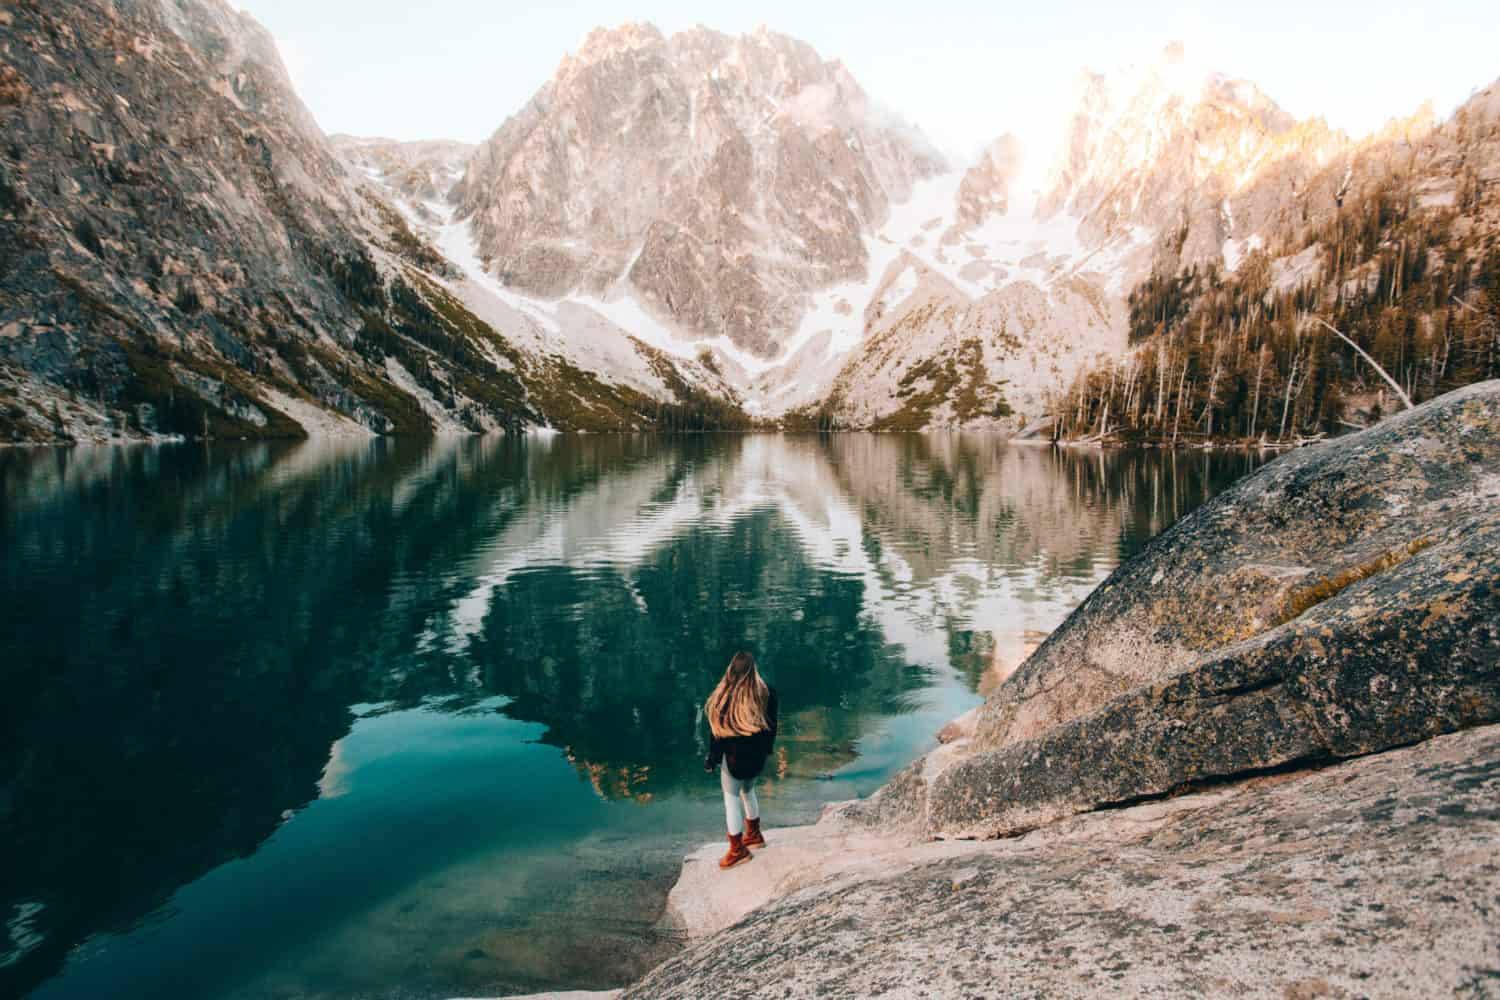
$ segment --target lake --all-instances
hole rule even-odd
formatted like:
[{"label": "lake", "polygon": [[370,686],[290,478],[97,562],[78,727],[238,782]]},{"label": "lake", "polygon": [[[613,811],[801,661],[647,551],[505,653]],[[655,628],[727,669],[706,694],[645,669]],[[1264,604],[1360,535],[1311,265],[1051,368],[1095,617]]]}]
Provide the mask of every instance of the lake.
[{"label": "lake", "polygon": [[0,994],[56,998],[417,998],[620,985],[678,947],[658,922],[684,850],[724,834],[717,780],[701,772],[706,740],[698,708],[736,648],[751,648],[781,697],[783,734],[760,791],[767,828],[812,821],[825,803],[868,794],[934,742],[941,724],[973,706],[986,665],[1054,626],[1126,555],[1259,462],[1244,452],[1102,452],[1007,445],[987,436],[846,434],[395,439],[0,450],[0,825]]}]

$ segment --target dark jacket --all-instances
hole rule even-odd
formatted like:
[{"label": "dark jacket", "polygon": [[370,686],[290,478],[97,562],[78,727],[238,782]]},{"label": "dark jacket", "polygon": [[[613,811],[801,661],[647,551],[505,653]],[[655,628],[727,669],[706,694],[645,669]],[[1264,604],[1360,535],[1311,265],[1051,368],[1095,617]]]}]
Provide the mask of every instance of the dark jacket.
[{"label": "dark jacket", "polygon": [[768,728],[750,736],[713,737],[710,729],[710,750],[704,766],[706,771],[712,771],[718,768],[721,761],[726,762],[731,775],[738,780],[749,780],[760,775],[773,748],[778,726],[778,704],[775,688],[768,688],[768,699],[765,712]]}]

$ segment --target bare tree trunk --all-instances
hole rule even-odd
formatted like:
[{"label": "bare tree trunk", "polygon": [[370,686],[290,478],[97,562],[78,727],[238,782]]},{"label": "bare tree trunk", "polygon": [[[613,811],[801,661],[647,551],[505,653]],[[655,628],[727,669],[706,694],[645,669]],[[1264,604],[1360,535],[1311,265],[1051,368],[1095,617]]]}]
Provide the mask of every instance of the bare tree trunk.
[{"label": "bare tree trunk", "polygon": [[1206,433],[1210,438],[1213,433],[1213,419],[1216,402],[1216,390],[1220,372],[1220,344],[1216,343],[1212,374],[1208,385],[1207,398],[1204,414],[1207,422]]},{"label": "bare tree trunk", "polygon": [[1172,444],[1176,445],[1183,406],[1185,405],[1184,390],[1188,365],[1185,359],[1182,374],[1179,381],[1172,436]]},{"label": "bare tree trunk", "polygon": [[1158,429],[1162,425],[1167,373],[1167,358],[1164,342],[1159,342],[1157,363],[1158,377],[1158,393],[1157,397],[1154,424]]},{"label": "bare tree trunk", "polygon": [[1331,325],[1319,317],[1313,317],[1315,321],[1336,335],[1353,349],[1372,366],[1379,375],[1395,390],[1407,409],[1413,407],[1410,397],[1404,389],[1367,353],[1348,337]]},{"label": "bare tree trunk", "polygon": [[1392,279],[1390,303],[1394,304],[1400,296],[1400,286],[1404,271],[1405,249],[1406,244],[1404,240],[1399,244],[1398,256],[1394,273]]},{"label": "bare tree trunk", "polygon": [[1284,440],[1286,431],[1286,425],[1295,383],[1297,378],[1300,355],[1294,355],[1293,364],[1288,378],[1281,421],[1277,440]]},{"label": "bare tree trunk", "polygon": [[1254,438],[1257,421],[1258,405],[1263,383],[1264,369],[1267,351],[1263,344],[1259,353],[1254,393],[1250,418],[1248,437]]}]

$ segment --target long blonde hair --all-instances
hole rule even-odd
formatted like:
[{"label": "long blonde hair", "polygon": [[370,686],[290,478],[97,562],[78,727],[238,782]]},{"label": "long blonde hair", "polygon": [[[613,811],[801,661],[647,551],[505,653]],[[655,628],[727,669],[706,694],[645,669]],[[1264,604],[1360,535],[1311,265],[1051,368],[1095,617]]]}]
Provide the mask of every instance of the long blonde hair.
[{"label": "long blonde hair", "polygon": [[713,736],[717,738],[753,735],[769,728],[765,714],[770,691],[759,674],[755,659],[750,653],[742,651],[735,654],[720,681],[707,700],[704,709]]}]

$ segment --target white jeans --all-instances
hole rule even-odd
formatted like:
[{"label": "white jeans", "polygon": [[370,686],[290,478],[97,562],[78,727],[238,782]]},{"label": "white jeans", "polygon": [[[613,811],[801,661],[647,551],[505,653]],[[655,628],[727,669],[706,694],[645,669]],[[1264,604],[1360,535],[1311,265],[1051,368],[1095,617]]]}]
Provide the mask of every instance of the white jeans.
[{"label": "white jeans", "polygon": [[721,764],[721,787],[724,798],[727,828],[730,834],[740,835],[745,832],[745,818],[756,819],[760,817],[758,802],[753,786],[756,779],[741,780],[732,776],[726,763]]}]

